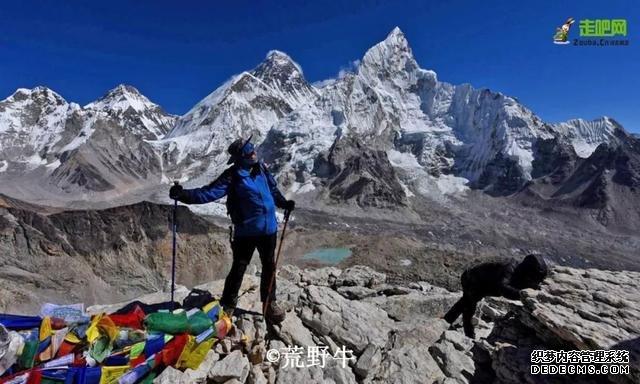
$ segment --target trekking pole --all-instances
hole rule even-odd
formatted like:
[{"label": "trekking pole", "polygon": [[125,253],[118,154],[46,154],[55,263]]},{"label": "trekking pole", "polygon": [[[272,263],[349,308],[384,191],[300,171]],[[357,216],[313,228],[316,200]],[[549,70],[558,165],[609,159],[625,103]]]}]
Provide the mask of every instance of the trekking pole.
[{"label": "trekking pole", "polygon": [[[176,260],[177,240],[176,242],[177,234],[177,222],[176,218],[177,208],[178,203],[177,199],[174,199],[174,204],[172,218],[172,236],[173,234],[172,243],[172,272],[171,295],[171,303],[172,311],[174,308],[174,300],[175,282]],[[174,181],[174,185],[179,185],[178,181]]]},{"label": "trekking pole", "polygon": [[291,211],[286,210],[284,216],[284,224],[279,244],[273,272],[269,284],[267,297],[263,306],[263,316],[266,320],[266,312],[268,307],[273,286],[275,279],[282,247],[283,242],[289,218]]}]

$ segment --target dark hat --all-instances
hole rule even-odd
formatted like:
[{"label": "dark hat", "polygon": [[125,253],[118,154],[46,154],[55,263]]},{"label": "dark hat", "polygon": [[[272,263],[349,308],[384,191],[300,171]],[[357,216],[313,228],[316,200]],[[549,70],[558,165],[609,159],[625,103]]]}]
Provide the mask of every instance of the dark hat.
[{"label": "dark hat", "polygon": [[523,289],[528,288],[539,289],[539,286],[546,277],[548,273],[548,268],[544,259],[541,255],[531,254],[525,257],[516,267],[511,278],[511,284],[518,289]]},{"label": "dark hat", "polygon": [[544,259],[541,255],[537,254],[528,254],[524,259],[521,264],[524,269],[532,276],[544,278],[548,273],[548,268],[546,263]]},{"label": "dark hat", "polygon": [[242,149],[246,146],[246,144],[250,142],[252,135],[246,140],[241,139],[243,138],[238,138],[229,145],[227,151],[231,156],[226,164],[231,164],[235,161],[240,157],[242,153]]}]

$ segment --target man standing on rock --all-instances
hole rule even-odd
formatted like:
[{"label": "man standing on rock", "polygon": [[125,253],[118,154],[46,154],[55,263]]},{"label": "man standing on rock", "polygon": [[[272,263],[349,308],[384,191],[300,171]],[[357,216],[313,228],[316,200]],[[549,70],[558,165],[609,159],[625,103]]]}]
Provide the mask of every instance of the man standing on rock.
[{"label": "man standing on rock", "polygon": [[[295,208],[295,202],[284,198],[277,186],[275,179],[268,171],[263,163],[259,161],[250,137],[248,140],[238,139],[229,146],[228,152],[231,156],[227,164],[234,164],[227,169],[213,182],[200,188],[186,189],[179,185],[173,186],[170,190],[170,197],[186,204],[199,204],[208,203],[227,196],[227,209],[234,226],[234,234],[232,240],[233,263],[230,271],[226,278],[223,293],[220,302],[226,314],[231,317],[237,304],[239,290],[242,284],[243,276],[256,247],[261,260],[262,268],[260,291],[263,305],[270,294],[269,306],[264,314],[271,323],[279,323],[284,319],[285,311],[276,300],[275,267],[274,254],[277,238],[276,206],[290,212]],[[270,293],[269,285],[273,276],[274,282]]]},{"label": "man standing on rock", "polygon": [[519,290],[528,288],[537,289],[548,273],[548,268],[543,258],[539,255],[529,254],[520,264],[515,260],[496,262],[483,263],[467,270],[462,274],[461,281],[463,289],[463,297],[445,314],[444,319],[451,324],[462,314],[465,335],[471,338],[475,338],[475,332],[471,320],[475,313],[477,304],[483,298],[487,296],[501,296],[513,300],[520,299]]}]

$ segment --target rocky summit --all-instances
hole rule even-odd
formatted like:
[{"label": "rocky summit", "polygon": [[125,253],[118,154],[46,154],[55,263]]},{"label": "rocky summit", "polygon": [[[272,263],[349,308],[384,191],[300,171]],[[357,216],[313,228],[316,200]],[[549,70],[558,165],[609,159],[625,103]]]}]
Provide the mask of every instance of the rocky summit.
[{"label": "rocky summit", "polygon": [[[170,367],[155,379],[156,383],[434,383],[442,384],[493,383],[636,383],[640,381],[640,273],[554,267],[539,291],[525,290],[521,292],[522,302],[495,298],[486,299],[480,305],[474,319],[478,336],[475,340],[465,337],[459,323],[450,326],[440,317],[461,295],[423,282],[415,282],[404,285],[391,282],[386,275],[364,266],[354,266],[343,270],[331,267],[311,270],[286,265],[279,271],[278,298],[287,308],[287,317],[281,325],[267,328],[260,314],[259,289],[259,271],[254,270],[245,277],[234,322],[237,331],[246,337],[244,343],[233,343],[225,339],[212,348],[199,369],[182,371]],[[548,375],[532,374],[532,360],[539,350],[567,351],[568,355],[588,351],[623,350],[629,354],[628,375]],[[218,280],[198,286],[220,296],[224,281]],[[138,299],[148,303],[166,300],[167,293],[155,293]],[[120,307],[122,303],[109,306],[94,306],[87,309],[92,313],[108,312]],[[176,297],[181,300],[189,291],[179,286]]]}]

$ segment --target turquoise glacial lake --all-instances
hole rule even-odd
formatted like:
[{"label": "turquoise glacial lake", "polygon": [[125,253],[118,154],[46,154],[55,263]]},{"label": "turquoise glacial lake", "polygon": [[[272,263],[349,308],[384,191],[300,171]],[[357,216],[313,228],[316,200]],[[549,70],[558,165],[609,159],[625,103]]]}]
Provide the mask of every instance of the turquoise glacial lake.
[{"label": "turquoise glacial lake", "polygon": [[344,248],[320,248],[303,256],[303,259],[310,259],[319,261],[323,263],[328,264],[334,265],[339,263],[343,260],[348,257],[352,254],[350,249]]}]

